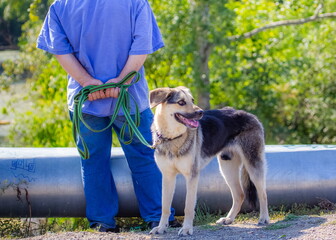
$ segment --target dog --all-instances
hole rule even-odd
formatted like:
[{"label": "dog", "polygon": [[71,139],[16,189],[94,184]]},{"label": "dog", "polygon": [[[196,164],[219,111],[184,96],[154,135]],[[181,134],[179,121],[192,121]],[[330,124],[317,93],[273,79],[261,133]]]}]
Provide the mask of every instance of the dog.
[{"label": "dog", "polygon": [[185,177],[187,189],[184,212],[185,214],[182,228],[178,231],[178,236],[193,235],[193,222],[195,211],[198,184],[201,169],[206,166],[216,155],[220,166],[220,171],[229,187],[233,198],[233,204],[227,216],[219,219],[216,224],[231,224],[240,210],[245,196],[250,197],[252,201],[259,199],[260,213],[259,224],[269,224],[269,218],[265,179],[266,171],[266,163],[264,151],[264,134],[263,127],[257,117],[247,112],[229,107],[225,107],[221,109],[204,111],[194,104],[194,100],[189,89],[185,87],[159,88],[150,92],[150,102],[151,108],[156,107],[152,126],[153,140],[155,148],[155,160],[162,174],[162,213],[159,225],[151,230],[149,234],[161,234],[166,233],[176,181],[176,176],[179,172]]}]

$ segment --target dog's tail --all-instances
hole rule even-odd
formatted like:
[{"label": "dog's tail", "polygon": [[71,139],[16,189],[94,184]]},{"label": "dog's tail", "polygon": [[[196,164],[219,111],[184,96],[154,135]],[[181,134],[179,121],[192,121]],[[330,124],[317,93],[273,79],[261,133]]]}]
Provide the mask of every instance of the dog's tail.
[{"label": "dog's tail", "polygon": [[252,182],[248,173],[245,167],[246,166],[243,166],[241,175],[242,179],[243,187],[246,198],[248,202],[253,209],[256,209],[257,200],[258,200],[256,187],[255,186],[253,182]]}]

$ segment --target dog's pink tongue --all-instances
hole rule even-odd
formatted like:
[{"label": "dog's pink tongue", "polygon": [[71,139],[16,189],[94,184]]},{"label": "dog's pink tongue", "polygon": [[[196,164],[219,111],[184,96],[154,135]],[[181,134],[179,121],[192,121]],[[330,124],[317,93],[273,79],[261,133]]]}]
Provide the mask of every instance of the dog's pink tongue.
[{"label": "dog's pink tongue", "polygon": [[198,121],[192,120],[187,119],[187,123],[190,127],[197,128],[198,127],[199,123]]}]

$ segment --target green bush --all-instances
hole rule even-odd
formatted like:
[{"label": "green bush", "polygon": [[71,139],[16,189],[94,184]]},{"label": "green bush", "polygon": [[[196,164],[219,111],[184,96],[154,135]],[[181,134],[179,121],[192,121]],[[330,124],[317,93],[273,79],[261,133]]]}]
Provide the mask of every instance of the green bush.
[{"label": "green bush", "polygon": [[[266,0],[258,1],[208,1],[196,0],[193,5],[189,0],[174,2],[165,0],[158,3],[150,0],[165,40],[166,47],[149,57],[146,63],[146,73],[150,88],[184,85],[191,88],[196,98],[205,91],[210,97],[210,103],[213,108],[229,106],[246,110],[256,114],[265,126],[267,144],[336,144],[336,100],[335,96],[336,88],[336,37],[336,21],[326,20],[309,23],[303,25],[275,28],[241,41],[228,41],[229,36],[240,34],[274,21],[307,17],[313,15],[318,3],[312,0],[304,0],[287,2]],[[22,97],[28,101],[24,112],[16,112],[16,118],[10,136],[11,146],[37,146],[41,147],[74,146],[71,134],[71,124],[68,119],[68,113],[66,103],[66,75],[53,56],[35,48],[35,43],[47,6],[52,1],[42,0],[34,0],[31,5],[29,19],[24,25],[20,43],[21,54],[18,60],[5,62],[3,66],[4,70],[0,78],[0,83],[3,88],[23,79],[27,79],[27,89]],[[336,0],[324,4],[324,12],[336,11]],[[209,46],[209,58],[201,59],[202,46]],[[209,67],[209,76],[202,75],[201,67]],[[209,80],[205,87],[200,82],[204,78]],[[16,109],[4,109],[8,112]]]}]

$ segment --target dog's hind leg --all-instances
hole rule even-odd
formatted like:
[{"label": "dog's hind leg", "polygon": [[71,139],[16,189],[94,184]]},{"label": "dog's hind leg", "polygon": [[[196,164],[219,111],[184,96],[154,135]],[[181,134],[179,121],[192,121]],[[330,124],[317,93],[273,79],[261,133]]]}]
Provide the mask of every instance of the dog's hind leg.
[{"label": "dog's hind leg", "polygon": [[240,171],[242,164],[239,154],[236,152],[224,151],[218,155],[218,160],[220,167],[221,172],[224,178],[230,189],[233,201],[232,206],[227,216],[219,219],[216,223],[219,224],[231,224],[239,212],[242,204],[244,200],[244,193],[240,181]]},{"label": "dog's hind leg", "polygon": [[197,197],[197,190],[199,178],[199,173],[195,173],[195,174],[185,176],[187,189],[187,193],[186,196],[184,213],[185,213],[183,225],[183,227],[179,230],[178,235],[181,236],[192,235],[193,233],[193,222],[195,213],[195,209]]},{"label": "dog's hind leg", "polygon": [[163,172],[162,187],[162,210],[160,222],[158,227],[153,228],[150,232],[150,234],[161,234],[165,233],[168,227],[169,221],[169,217],[171,213],[171,207],[172,201],[174,194],[176,179],[176,173],[167,172]]},{"label": "dog's hind leg", "polygon": [[[245,169],[248,174],[243,174],[244,180],[244,186],[250,186],[250,190],[257,191],[257,196],[259,200],[260,209],[260,213],[259,224],[269,224],[269,218],[267,198],[266,189],[266,163],[264,149],[264,136],[261,124],[258,128],[256,124],[256,126],[252,127],[250,131],[244,133],[239,136],[239,144],[242,150],[241,155],[242,161]],[[253,184],[254,184],[255,188],[250,184],[248,178],[250,179]],[[252,193],[251,196],[255,196]]]},{"label": "dog's hind leg", "polygon": [[251,161],[245,162],[244,160],[244,165],[248,173],[249,177],[255,186],[255,187],[257,191],[257,195],[259,200],[260,210],[260,217],[258,223],[259,225],[268,224],[269,222],[268,204],[266,190],[266,169],[265,162],[262,155],[257,157],[260,158],[260,161],[255,162],[254,167],[251,163]]}]

